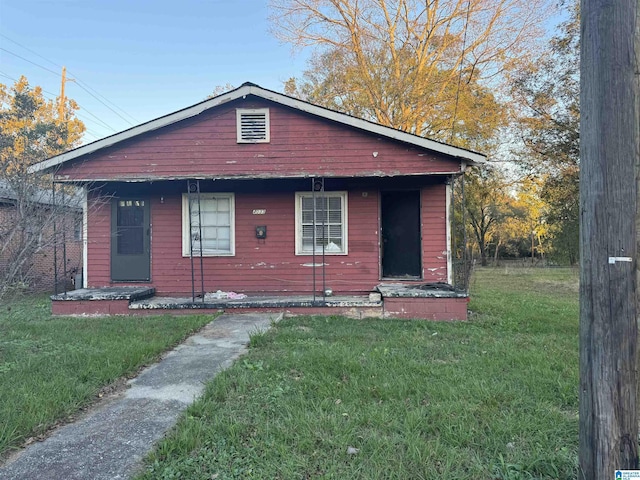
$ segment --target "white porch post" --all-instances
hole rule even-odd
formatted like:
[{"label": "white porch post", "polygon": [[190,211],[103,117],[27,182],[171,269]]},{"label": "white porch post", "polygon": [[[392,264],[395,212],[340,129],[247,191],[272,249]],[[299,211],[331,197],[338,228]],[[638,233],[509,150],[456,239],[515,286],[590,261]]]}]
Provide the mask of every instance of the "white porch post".
[{"label": "white porch post", "polygon": [[83,257],[83,264],[82,287],[87,289],[88,283],[88,241],[87,236],[88,214],[88,191],[87,186],[82,186],[82,195],[83,223],[82,227]]}]

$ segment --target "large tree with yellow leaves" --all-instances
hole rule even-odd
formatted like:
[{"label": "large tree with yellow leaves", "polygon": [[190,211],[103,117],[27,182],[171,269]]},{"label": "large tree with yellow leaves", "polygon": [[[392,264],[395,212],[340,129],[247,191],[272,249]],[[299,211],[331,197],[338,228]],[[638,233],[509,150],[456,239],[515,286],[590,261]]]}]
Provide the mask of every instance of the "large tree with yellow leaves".
[{"label": "large tree with yellow leaves", "polygon": [[45,99],[41,87],[32,88],[23,75],[12,87],[0,83],[0,160],[2,172],[9,176],[14,173],[25,171],[28,166],[78,145],[86,126],[74,115],[79,106],[72,100],[66,99],[61,107],[59,98],[55,101]]},{"label": "large tree with yellow leaves", "polygon": [[[36,262],[51,261],[51,257],[43,254],[65,239],[59,233],[70,230],[72,236],[73,223],[78,214],[78,205],[69,203],[72,192],[68,190],[56,200],[52,193],[51,175],[30,173],[27,167],[78,145],[85,129],[83,123],[75,117],[76,103],[72,100],[46,100],[40,87],[31,88],[24,75],[11,87],[0,83],[0,193],[3,211],[0,217],[0,297],[16,288],[30,288],[37,279],[34,267]],[[67,265],[61,266],[61,275],[68,274]]]}]

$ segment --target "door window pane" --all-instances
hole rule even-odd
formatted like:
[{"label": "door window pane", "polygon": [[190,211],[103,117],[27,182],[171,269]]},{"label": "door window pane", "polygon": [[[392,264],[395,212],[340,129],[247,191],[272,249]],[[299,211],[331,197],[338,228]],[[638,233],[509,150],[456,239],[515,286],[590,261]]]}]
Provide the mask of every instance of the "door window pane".
[{"label": "door window pane", "polygon": [[120,255],[139,255],[144,253],[144,201],[118,201],[117,212],[117,253]]}]

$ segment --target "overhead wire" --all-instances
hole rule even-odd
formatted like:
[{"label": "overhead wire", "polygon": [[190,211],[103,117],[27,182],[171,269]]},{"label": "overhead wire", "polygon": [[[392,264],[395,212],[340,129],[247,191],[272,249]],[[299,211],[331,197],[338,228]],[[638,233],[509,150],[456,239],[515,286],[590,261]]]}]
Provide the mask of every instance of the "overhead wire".
[{"label": "overhead wire", "polygon": [[[108,108],[109,108],[121,118],[132,126],[134,125],[131,122],[124,118],[108,106],[107,103],[132,119],[135,123],[140,123],[137,119],[109,100],[103,95],[89,85],[72,72],[68,71],[69,75],[73,76],[76,84]],[[33,50],[1,33],[0,36],[10,41],[16,45],[28,51],[34,55],[61,69],[63,67],[55,62],[39,54]],[[50,72],[60,76],[60,74],[32,62],[35,65],[44,68]],[[18,55],[5,49],[9,53],[16,56]],[[23,57],[19,57],[25,60]]]},{"label": "overhead wire", "polygon": [[15,82],[19,81],[13,77],[2,72],[0,72],[0,76],[7,78]]},{"label": "overhead wire", "polygon": [[[83,112],[89,115],[102,127],[110,130],[115,133],[118,131],[116,129],[100,118],[84,107],[79,104],[82,108]],[[42,92],[47,94],[50,100],[54,100],[58,98],[58,94],[42,89]],[[11,76],[3,72],[0,72],[0,76],[2,76],[11,80],[17,83],[18,80]],[[85,115],[75,112],[75,115],[82,118],[87,118]],[[93,136],[97,138],[101,138],[99,134]],[[89,130],[85,125],[85,129],[88,131]]]},{"label": "overhead wire", "polygon": [[18,46],[28,51],[34,55],[40,58],[57,67],[58,68],[62,68],[62,66],[43,56],[39,54],[33,50],[18,42],[12,39],[1,33],[0,32],[0,37],[2,37],[8,40]]},{"label": "overhead wire", "polygon": [[[68,74],[74,77],[74,83],[97,101],[107,108],[121,119],[131,126],[135,126],[132,122],[115,110],[116,108],[125,115],[131,118],[134,122],[139,123],[137,119],[109,100],[85,82],[79,79],[77,75],[69,71]],[[16,45],[28,51],[34,55],[59,68],[63,68],[62,66],[43,56],[22,44],[0,33],[0,36],[10,41]],[[12,55],[47,71],[61,78],[61,74],[46,67],[38,63],[32,61],[5,48],[0,47],[0,49]],[[93,117],[101,122],[105,126],[114,132],[118,131],[99,119],[83,106],[84,111],[88,113]],[[7,78],[12,78],[6,75]]]},{"label": "overhead wire", "polygon": [[130,114],[111,101],[87,84],[87,83],[80,80],[77,75],[69,71],[69,74],[73,76],[77,84],[82,88],[83,86],[87,89],[93,92],[96,96],[100,97],[107,103],[111,105],[122,113],[127,116],[135,122],[135,124],[139,124],[141,122]]},{"label": "overhead wire", "polygon": [[24,57],[2,47],[0,47],[0,50],[10,54],[27,62],[51,73],[59,77],[61,76],[61,74],[46,67],[30,60]]},{"label": "overhead wire", "polygon": [[77,86],[79,87],[102,104],[111,111],[124,121],[128,123],[131,127],[135,125],[129,120],[119,113],[114,109],[108,105],[82,85],[78,82],[76,82]]}]

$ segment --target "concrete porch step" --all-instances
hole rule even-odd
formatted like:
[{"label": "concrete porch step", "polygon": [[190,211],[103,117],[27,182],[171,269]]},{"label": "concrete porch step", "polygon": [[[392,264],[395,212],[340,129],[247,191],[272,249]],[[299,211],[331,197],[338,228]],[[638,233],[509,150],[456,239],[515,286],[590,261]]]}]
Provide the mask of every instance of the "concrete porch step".
[{"label": "concrete porch step", "polygon": [[149,298],[155,296],[155,288],[151,287],[142,287],[123,286],[119,287],[85,288],[70,291],[51,296],[51,300],[56,301],[91,301],[126,300],[130,302]]}]

